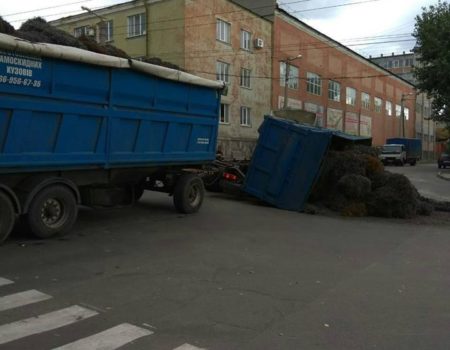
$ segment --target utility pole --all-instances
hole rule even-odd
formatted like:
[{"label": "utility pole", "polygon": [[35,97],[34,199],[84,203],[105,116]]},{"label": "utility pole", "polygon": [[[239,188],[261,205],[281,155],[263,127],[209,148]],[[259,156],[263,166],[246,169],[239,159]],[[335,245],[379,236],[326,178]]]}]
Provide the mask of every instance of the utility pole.
[{"label": "utility pole", "polygon": [[285,68],[284,87],[284,95],[283,108],[284,110],[288,109],[288,88],[290,72],[290,62],[294,61],[294,60],[302,58],[302,54],[300,54],[294,57],[288,58],[280,62],[284,62],[286,67]]},{"label": "utility pole", "polygon": [[106,31],[105,25],[107,21],[104,16],[99,15],[94,11],[87,7],[83,6],[81,6],[81,9],[96,17],[100,19],[99,25],[98,25],[100,29],[99,38],[99,40],[100,44],[104,44],[106,40],[105,39],[105,29]]}]

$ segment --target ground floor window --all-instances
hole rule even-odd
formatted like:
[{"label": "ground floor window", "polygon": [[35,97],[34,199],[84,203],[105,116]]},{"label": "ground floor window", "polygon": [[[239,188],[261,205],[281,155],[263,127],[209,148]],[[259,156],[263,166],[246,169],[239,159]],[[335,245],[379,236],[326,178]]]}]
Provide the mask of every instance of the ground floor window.
[{"label": "ground floor window", "polygon": [[240,124],[243,126],[251,126],[251,115],[250,113],[251,111],[249,107],[246,107],[242,106],[240,112]]}]

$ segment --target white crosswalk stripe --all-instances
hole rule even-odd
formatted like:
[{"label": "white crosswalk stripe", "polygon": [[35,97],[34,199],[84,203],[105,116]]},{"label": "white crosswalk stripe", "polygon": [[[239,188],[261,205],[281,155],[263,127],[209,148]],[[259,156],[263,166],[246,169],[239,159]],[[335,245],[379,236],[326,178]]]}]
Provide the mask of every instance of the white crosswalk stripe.
[{"label": "white crosswalk stripe", "polygon": [[0,298],[0,311],[3,311],[23,306],[51,299],[52,297],[46,294],[40,292],[36,290],[31,290],[27,291],[21,292],[1,297]]},{"label": "white crosswalk stripe", "polygon": [[59,347],[53,350],[80,350],[91,349],[112,350],[117,349],[125,345],[142,337],[152,335],[152,331],[129,324],[125,323],[94,335],[81,339],[69,344]]},{"label": "white crosswalk stripe", "polygon": [[29,336],[37,334],[55,329],[72,324],[96,315],[99,314],[95,311],[91,310],[75,305],[70,307],[34,317],[11,323],[0,326],[0,345]]},{"label": "white crosswalk stripe", "polygon": [[[25,319],[2,325],[0,325],[0,347],[5,344],[25,338],[30,336],[37,335],[53,330],[74,324],[99,314],[99,312],[88,308],[77,305],[74,305],[69,307]],[[87,349],[98,350],[113,350],[118,349],[141,338],[150,336],[155,333],[149,329],[138,327],[128,323],[124,323],[103,331],[72,342],[53,349],[54,350],[83,350]],[[0,297],[0,312],[18,308],[52,299],[52,296],[48,295],[37,290],[32,289],[7,295]],[[172,350],[207,350],[186,343]],[[16,282],[5,278],[0,277],[0,287],[13,284]]]},{"label": "white crosswalk stripe", "polygon": [[204,349],[197,347],[194,346],[189,344],[184,344],[180,346],[173,350],[207,350],[205,349]]},{"label": "white crosswalk stripe", "polygon": [[9,285],[9,284],[13,284],[14,282],[5,278],[0,277],[0,286]]}]

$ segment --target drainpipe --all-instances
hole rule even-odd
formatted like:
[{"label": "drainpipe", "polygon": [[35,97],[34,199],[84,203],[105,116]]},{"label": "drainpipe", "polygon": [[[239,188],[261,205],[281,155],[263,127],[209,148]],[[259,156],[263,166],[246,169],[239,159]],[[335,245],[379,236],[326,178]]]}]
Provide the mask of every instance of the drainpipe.
[{"label": "drainpipe", "polygon": [[149,43],[149,8],[148,1],[146,0],[144,0],[145,9],[146,25],[146,41],[145,50],[145,54],[147,58],[150,56]]}]

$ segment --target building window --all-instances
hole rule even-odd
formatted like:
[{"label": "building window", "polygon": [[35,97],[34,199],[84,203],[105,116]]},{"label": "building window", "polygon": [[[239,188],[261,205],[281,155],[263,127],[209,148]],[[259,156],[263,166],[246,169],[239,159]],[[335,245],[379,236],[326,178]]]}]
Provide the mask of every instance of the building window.
[{"label": "building window", "polygon": [[307,72],[307,92],[312,93],[310,94],[319,95],[319,97],[322,93],[322,82],[320,76],[314,73]]},{"label": "building window", "polygon": [[[289,77],[287,78],[288,82],[288,88],[293,89],[298,89],[299,87],[299,70],[296,66],[290,65],[289,66]],[[280,84],[281,86],[285,86],[286,74],[286,68],[287,66],[285,62],[280,62]]]},{"label": "building window", "polygon": [[388,68],[393,68],[393,61],[388,61]]},{"label": "building window", "polygon": [[393,63],[393,68],[399,68],[399,60],[394,60]]},{"label": "building window", "polygon": [[385,105],[387,115],[390,116],[392,116],[392,103],[390,101],[386,101],[386,107]]},{"label": "building window", "polygon": [[374,100],[375,112],[380,113],[382,112],[382,100],[381,98],[375,97]]},{"label": "building window", "polygon": [[230,109],[228,104],[221,103],[220,118],[220,123],[223,124],[228,124],[230,123],[229,118],[229,109]]},{"label": "building window", "polygon": [[106,41],[112,41],[113,39],[113,33],[114,35],[113,28],[113,21],[111,20],[109,21],[107,21],[106,24],[105,28],[106,30]]},{"label": "building window", "polygon": [[82,26],[74,29],[74,35],[77,39],[78,38],[82,36],[88,36],[89,31],[90,27],[88,26]]},{"label": "building window", "polygon": [[361,107],[368,110],[370,109],[370,95],[366,93],[362,92],[361,95]]},{"label": "building window", "polygon": [[405,107],[404,109],[404,113],[405,119],[407,122],[409,119],[409,108]]},{"label": "building window", "polygon": [[224,83],[229,83],[229,76],[230,64],[218,61],[216,64],[216,79],[219,81],[226,82]]},{"label": "building window", "polygon": [[396,105],[396,117],[400,117],[401,115],[401,107],[400,105]]},{"label": "building window", "polygon": [[348,87],[346,89],[346,104],[348,105],[355,106],[356,102],[356,90],[352,88]]},{"label": "building window", "polygon": [[246,107],[242,106],[240,110],[240,124],[243,126],[251,126],[251,117],[250,113],[251,111],[249,107]]},{"label": "building window", "polygon": [[329,83],[329,87],[328,91],[329,99],[335,101],[340,102],[341,94],[341,84],[335,81],[330,80]]},{"label": "building window", "polygon": [[251,48],[251,38],[252,36],[250,32],[243,30],[241,30],[241,49],[248,50],[252,49]]},{"label": "building window", "polygon": [[240,81],[240,86],[243,87],[247,88],[251,88],[251,70],[243,68],[241,68]]},{"label": "building window", "polygon": [[142,35],[146,34],[146,22],[145,13],[135,15],[127,17],[128,25],[128,37],[133,37]]},{"label": "building window", "polygon": [[232,42],[231,41],[231,24],[222,20],[218,19],[217,18],[216,31],[216,39],[223,42],[228,43]]}]

